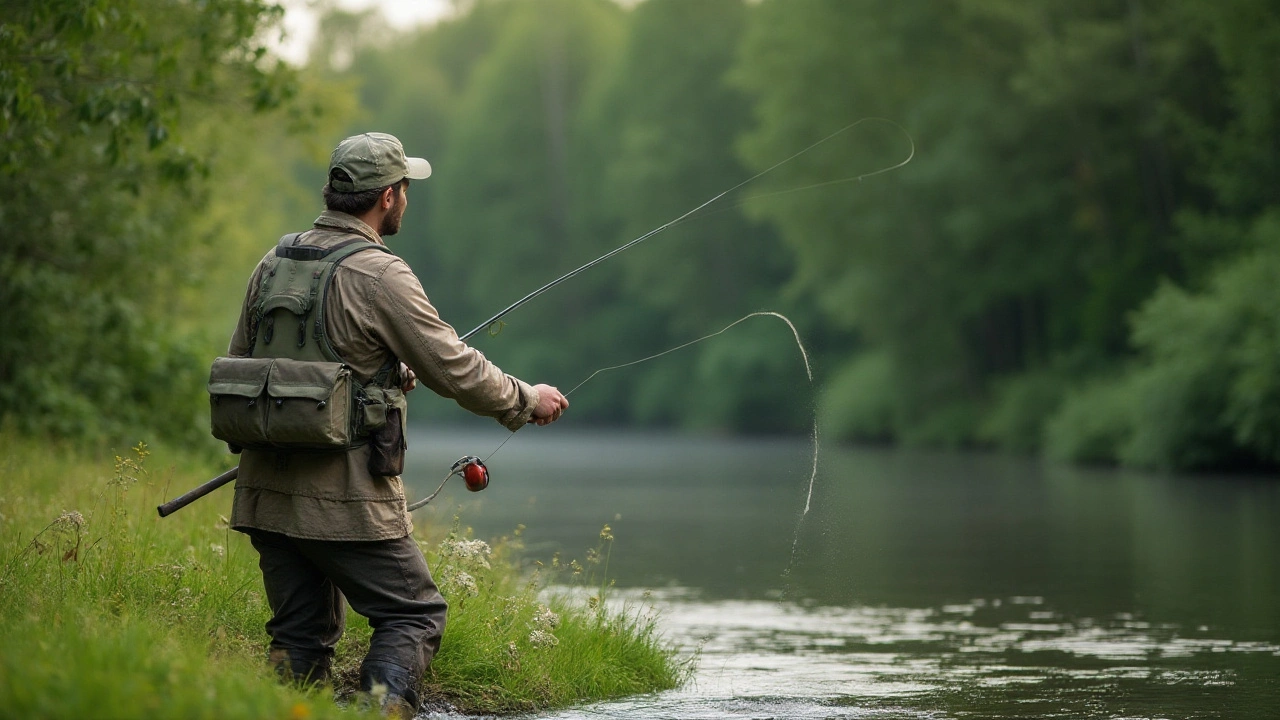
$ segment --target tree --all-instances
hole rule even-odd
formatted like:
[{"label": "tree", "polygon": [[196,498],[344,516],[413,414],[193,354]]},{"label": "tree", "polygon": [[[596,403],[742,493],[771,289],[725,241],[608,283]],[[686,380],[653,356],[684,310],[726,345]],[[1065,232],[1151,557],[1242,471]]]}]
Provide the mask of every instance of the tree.
[{"label": "tree", "polygon": [[[589,186],[594,231],[618,246],[672,220],[750,176],[736,154],[734,143],[751,122],[749,98],[726,80],[747,23],[748,7],[740,0],[713,0],[695,3],[667,0],[652,0],[637,6],[630,16],[621,56],[588,106],[588,123],[601,164],[599,181]],[[715,331],[748,312],[764,308],[789,310],[779,296],[790,270],[789,255],[769,227],[749,221],[736,205],[744,193],[728,196],[701,214],[617,259],[612,274],[620,279],[614,335],[637,358]],[[782,325],[753,324],[734,330],[734,335],[606,380],[618,388],[592,391],[620,394],[633,420],[746,429],[794,430],[803,426],[810,393],[785,380],[796,376],[801,366],[791,342],[773,342],[790,334]],[[605,361],[632,359],[615,353]],[[678,405],[662,399],[681,396]]]},{"label": "tree", "polygon": [[197,438],[205,362],[181,313],[184,289],[198,282],[201,268],[189,262],[201,239],[186,232],[215,169],[212,152],[204,154],[196,130],[203,119],[281,108],[295,93],[294,73],[268,58],[260,33],[279,18],[280,8],[258,0],[213,0],[196,4],[151,0],[11,1],[0,24],[0,149],[0,301],[6,308],[5,332],[0,335],[0,415],[26,429],[77,435],[134,435],[146,428],[165,437]]},{"label": "tree", "polygon": [[[578,120],[581,104],[600,69],[608,63],[621,26],[621,9],[601,0],[559,0],[543,3],[511,3],[492,50],[476,63],[447,133],[449,146],[439,157],[429,199],[430,233],[441,273],[466,281],[448,314],[464,330],[531,290],[593,257],[602,239],[584,236],[578,223],[581,199],[576,190],[583,171]],[[571,292],[551,292],[509,318],[510,326],[491,348],[519,348],[518,355],[498,361],[508,370],[529,376],[570,378],[584,366],[566,351],[564,339],[570,333],[584,333],[602,278],[583,276]]]},{"label": "tree", "polygon": [[[1165,277],[1188,280],[1200,272],[1180,250],[1175,228],[1179,210],[1203,201],[1189,148],[1170,110],[1205,101],[1200,89],[1215,87],[1215,72],[1201,63],[1207,47],[1172,4],[1087,2],[1048,6],[1004,0],[943,2],[763,2],[744,47],[736,76],[756,99],[760,125],[742,144],[752,167],[766,168],[775,158],[863,117],[889,117],[907,128],[921,152],[901,171],[849,189],[806,194],[755,208],[756,216],[775,222],[798,256],[799,284],[811,290],[830,319],[862,339],[864,353],[837,372],[839,395],[826,399],[849,424],[845,432],[946,444],[989,442],[1034,448],[1040,424],[1059,402],[1063,386],[1115,364],[1127,353],[1127,318]],[[776,175],[779,187],[803,185],[890,165],[886,139],[867,135],[868,123]]]}]

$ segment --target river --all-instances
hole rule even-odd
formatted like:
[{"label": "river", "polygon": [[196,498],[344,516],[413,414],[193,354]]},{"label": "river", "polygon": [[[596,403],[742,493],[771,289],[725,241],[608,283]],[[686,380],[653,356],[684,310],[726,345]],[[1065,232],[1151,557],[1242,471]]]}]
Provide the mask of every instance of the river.
[{"label": "river", "polygon": [[[616,538],[608,564],[620,597],[655,605],[666,638],[701,659],[692,682],[676,691],[578,707],[543,718],[1093,718],[1280,718],[1280,478],[1196,477],[1061,467],[1015,457],[823,446],[809,512],[804,514],[813,453],[808,439],[699,439],[657,434],[585,432],[554,426],[521,431],[488,461],[493,480],[486,492],[468,493],[456,479],[418,517],[447,525],[455,513],[482,538],[509,534],[521,524],[529,556],[582,557],[607,522]],[[452,461],[464,454],[489,455],[508,434],[494,430],[414,430],[406,476],[413,499],[434,489]]]}]

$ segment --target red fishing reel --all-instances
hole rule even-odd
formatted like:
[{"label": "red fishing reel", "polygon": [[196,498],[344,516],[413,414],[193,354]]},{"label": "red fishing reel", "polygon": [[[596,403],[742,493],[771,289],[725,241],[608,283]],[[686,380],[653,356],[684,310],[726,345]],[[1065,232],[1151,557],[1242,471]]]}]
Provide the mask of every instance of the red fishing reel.
[{"label": "red fishing reel", "polygon": [[455,462],[450,469],[454,473],[461,474],[469,491],[478,492],[485,489],[489,482],[489,472],[483,461],[477,456],[464,456]]}]

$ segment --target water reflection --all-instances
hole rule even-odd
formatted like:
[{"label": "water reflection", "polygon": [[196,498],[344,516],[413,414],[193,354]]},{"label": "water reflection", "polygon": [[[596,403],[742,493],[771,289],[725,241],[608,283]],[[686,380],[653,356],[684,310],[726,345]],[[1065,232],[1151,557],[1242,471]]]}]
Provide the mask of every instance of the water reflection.
[{"label": "water reflection", "polygon": [[[495,479],[485,494],[447,488],[437,505],[418,517],[445,526],[455,512],[482,537],[502,534],[523,523],[531,555],[581,555],[608,521],[617,537],[609,572],[623,588],[655,588],[669,638],[703,655],[695,684],[673,693],[574,710],[554,717],[1107,717],[1230,718],[1273,717],[1280,698],[1280,483],[1264,478],[1191,478],[1058,468],[1008,458],[827,448],[822,454],[811,513],[801,519],[811,460],[806,440],[740,441],[542,431],[517,436],[488,463]],[[433,434],[415,438],[410,480],[418,493],[429,492],[457,455],[486,453],[504,438],[501,430],[491,434]],[[797,531],[799,552],[784,578]]]}]

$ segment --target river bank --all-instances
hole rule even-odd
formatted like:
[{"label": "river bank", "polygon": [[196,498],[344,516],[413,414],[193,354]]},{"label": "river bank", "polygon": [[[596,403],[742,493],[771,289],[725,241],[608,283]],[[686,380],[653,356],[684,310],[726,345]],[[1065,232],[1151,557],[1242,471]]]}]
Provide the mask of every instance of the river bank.
[{"label": "river bank", "polygon": [[[358,709],[338,707],[325,689],[308,693],[278,685],[265,666],[267,608],[253,550],[246,538],[226,527],[231,488],[226,488],[166,519],[157,518],[154,506],[213,475],[218,469],[163,447],[96,452],[2,432],[0,436],[0,632],[7,639],[0,653],[0,715],[8,717],[67,717],[308,718],[351,717]],[[608,588],[597,560],[607,556],[611,539],[607,531],[580,559],[548,558],[532,575],[516,566],[522,547],[518,532],[490,543],[479,540],[457,524],[420,522],[417,536],[451,607],[447,638],[424,684],[427,698],[472,713],[504,713],[561,707],[571,703],[676,687],[687,675],[687,668],[655,633],[652,617],[607,611],[597,599]],[[370,632],[364,620],[353,614],[338,650],[335,693],[342,698],[353,692],[355,672]],[[590,589],[585,603],[538,594],[547,581]]]}]

